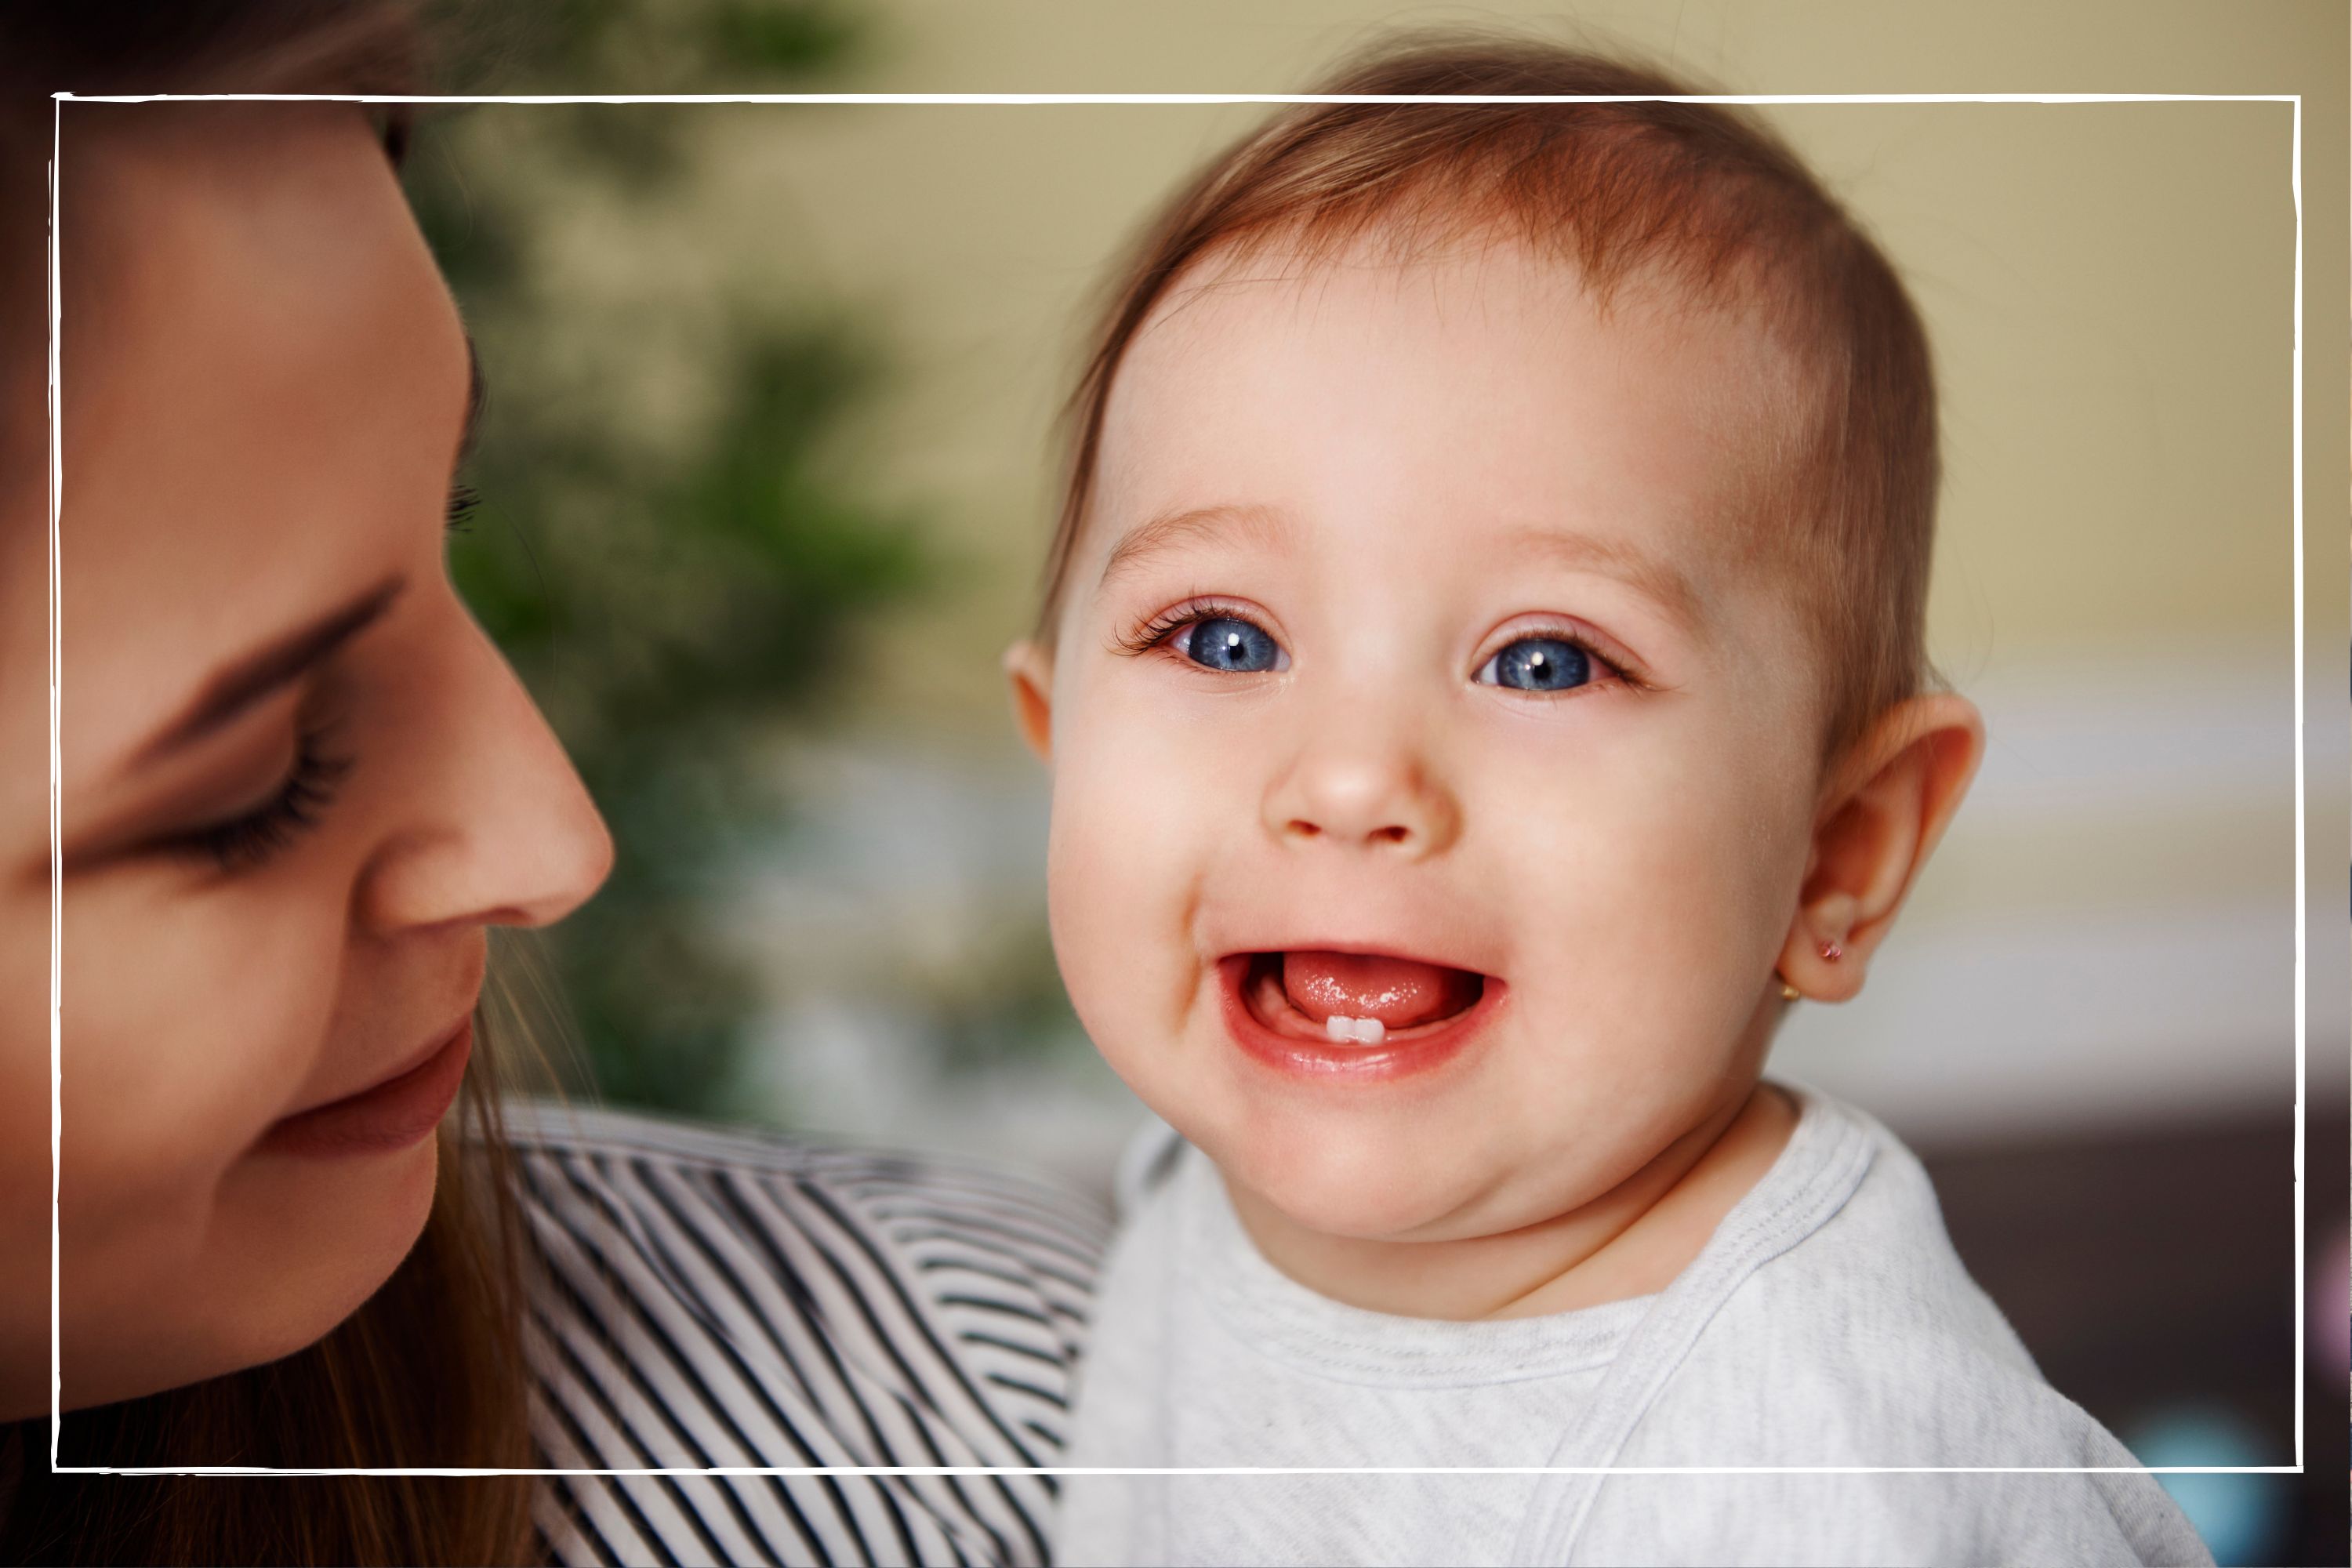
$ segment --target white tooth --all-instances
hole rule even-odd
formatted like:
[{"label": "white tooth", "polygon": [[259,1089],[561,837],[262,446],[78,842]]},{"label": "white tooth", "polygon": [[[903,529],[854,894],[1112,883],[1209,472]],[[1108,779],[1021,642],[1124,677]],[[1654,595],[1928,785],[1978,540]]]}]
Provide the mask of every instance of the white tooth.
[{"label": "white tooth", "polygon": [[1354,1038],[1352,1019],[1335,1014],[1327,1016],[1326,1023],[1327,1035],[1334,1043],[1345,1043]]},{"label": "white tooth", "polygon": [[1381,1044],[1385,1039],[1386,1028],[1384,1023],[1377,1018],[1362,1018],[1355,1022],[1355,1037],[1360,1043],[1375,1046]]}]

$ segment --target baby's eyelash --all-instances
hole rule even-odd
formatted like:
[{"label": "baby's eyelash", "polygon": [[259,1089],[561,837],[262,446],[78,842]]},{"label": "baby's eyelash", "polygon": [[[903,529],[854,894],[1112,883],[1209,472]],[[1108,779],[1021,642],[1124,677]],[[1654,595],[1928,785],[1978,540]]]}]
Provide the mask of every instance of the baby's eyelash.
[{"label": "baby's eyelash", "polygon": [[[1194,596],[1155,614],[1112,637],[1112,652],[1137,658],[1164,647],[1188,626],[1212,619],[1231,618],[1257,622],[1257,614],[1239,605],[1214,597]],[[1481,671],[1513,643],[1533,639],[1559,641],[1575,647],[1590,661],[1607,671],[1612,679],[1593,682],[1571,689],[1590,691],[1596,686],[1616,685],[1636,692],[1653,689],[1631,662],[1604,649],[1597,638],[1574,626],[1556,624],[1521,628],[1478,662]]]},{"label": "baby's eyelash", "polygon": [[1630,685],[1638,684],[1636,679],[1622,661],[1602,649],[1591,637],[1571,626],[1559,626],[1522,630],[1496,647],[1495,652],[1480,661],[1481,668],[1496,656],[1514,644],[1528,640],[1558,641],[1577,647],[1590,661],[1605,668],[1619,680]]},{"label": "baby's eyelash", "polygon": [[1247,620],[1254,618],[1240,607],[1216,600],[1196,597],[1181,602],[1142,621],[1112,639],[1112,650],[1131,657],[1145,655],[1161,647],[1189,626],[1223,616]]},{"label": "baby's eyelash", "polygon": [[339,785],[352,765],[352,759],[329,757],[321,752],[322,730],[307,730],[299,740],[295,764],[278,793],[258,807],[230,820],[173,835],[163,846],[171,851],[210,859],[224,871],[233,873],[252,869],[272,858],[317,824],[334,799]]}]

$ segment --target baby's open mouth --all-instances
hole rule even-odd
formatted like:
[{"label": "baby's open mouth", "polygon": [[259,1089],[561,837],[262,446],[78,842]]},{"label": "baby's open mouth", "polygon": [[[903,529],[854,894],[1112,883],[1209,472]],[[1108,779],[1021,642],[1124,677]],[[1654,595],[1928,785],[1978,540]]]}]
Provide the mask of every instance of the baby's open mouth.
[{"label": "baby's open mouth", "polygon": [[1475,1005],[1486,992],[1486,976],[1476,973],[1392,955],[1316,951],[1254,952],[1241,981],[1241,999],[1258,1021],[1282,1036],[1349,1045],[1375,1046],[1435,1033]]}]

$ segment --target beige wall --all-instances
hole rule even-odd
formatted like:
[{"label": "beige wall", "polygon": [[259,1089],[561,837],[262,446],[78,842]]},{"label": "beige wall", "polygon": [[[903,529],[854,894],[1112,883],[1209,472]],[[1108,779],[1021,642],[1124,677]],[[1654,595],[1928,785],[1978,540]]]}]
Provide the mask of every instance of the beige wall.
[{"label": "beige wall", "polygon": [[[1787,1048],[1798,1066],[1915,1125],[1992,1092],[1984,1112],[2140,1095],[2147,1108],[2283,1094],[2291,1058],[2294,853],[2290,108],[2277,103],[2116,106],[1806,106],[1766,110],[1884,241],[1920,299],[1942,360],[1948,477],[1929,634],[1937,662],[1988,708],[1994,741],[1982,781],[1863,1005],[1801,1019]],[[949,590],[874,640],[849,726],[882,743],[997,753],[1009,745],[993,655],[1023,625],[1052,505],[1045,433],[1074,359],[1081,307],[1126,236],[1183,173],[1265,112],[1253,107],[1035,106],[699,109],[699,183],[669,195],[676,242],[653,253],[682,300],[694,279],[740,269],[793,281],[891,323],[895,389],[839,457],[862,484],[926,512],[962,560]],[[848,87],[895,91],[1290,91],[1385,25],[1467,21],[1631,45],[1735,92],[2303,92],[2306,251],[2308,840],[2315,1071],[2342,1078],[2346,836],[2346,14],[2338,0],[2263,4],[1630,4],[1402,8],[1332,0],[1139,5],[1063,0],[886,0],[872,52]],[[645,214],[571,214],[583,235]],[[645,281],[582,278],[582,300]]]},{"label": "beige wall", "polygon": [[[2287,171],[2292,111],[2284,105],[1833,106],[1768,110],[1878,233],[1913,281],[1943,356],[1950,476],[1932,627],[1938,658],[1961,679],[2006,658],[2130,640],[2261,639],[2282,630],[2289,590],[2288,331],[2293,228]],[[909,388],[873,449],[894,489],[934,507],[985,559],[992,587],[1016,604],[1050,504],[1040,439],[1071,359],[1072,324],[1105,259],[1183,170],[1263,112],[1250,108],[1041,107],[830,111],[787,137],[755,110],[731,127],[761,149],[727,163],[743,209],[771,215],[776,263],[896,310]],[[856,86],[889,90],[1293,90],[1386,20],[1519,22],[1648,49],[1733,91],[2314,91],[2313,126],[2343,125],[2345,20],[2334,5],[1812,5],[1660,4],[1584,6],[1566,27],[1550,6],[1391,7],[1306,0],[1237,5],[901,4]],[[2344,166],[2340,133],[2305,147],[2306,179],[2325,301],[2341,301]],[[2311,456],[2332,505],[2345,473],[2339,420],[2319,432]],[[968,598],[954,630],[986,643],[1006,625],[994,594]],[[2315,403],[2342,405],[2341,353],[2315,354]],[[897,699],[953,715],[972,710],[961,689],[928,697],[895,684]],[[2339,315],[2323,307],[2313,338],[2340,346]]]}]

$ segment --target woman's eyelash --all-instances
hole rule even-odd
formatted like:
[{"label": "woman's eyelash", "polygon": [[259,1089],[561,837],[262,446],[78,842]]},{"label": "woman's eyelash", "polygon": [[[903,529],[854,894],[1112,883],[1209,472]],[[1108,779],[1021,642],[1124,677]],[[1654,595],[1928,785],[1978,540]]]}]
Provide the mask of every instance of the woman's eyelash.
[{"label": "woman's eyelash", "polygon": [[299,741],[295,763],[280,789],[261,806],[227,821],[174,835],[165,844],[174,851],[213,859],[222,870],[233,873],[255,868],[294,842],[302,833],[316,826],[334,799],[339,785],[352,765],[351,759],[328,757],[320,748],[322,731],[306,731]]},{"label": "woman's eyelash", "polygon": [[446,518],[447,530],[456,532],[470,531],[473,515],[480,501],[479,492],[471,485],[460,483],[453,486],[447,500]]}]

